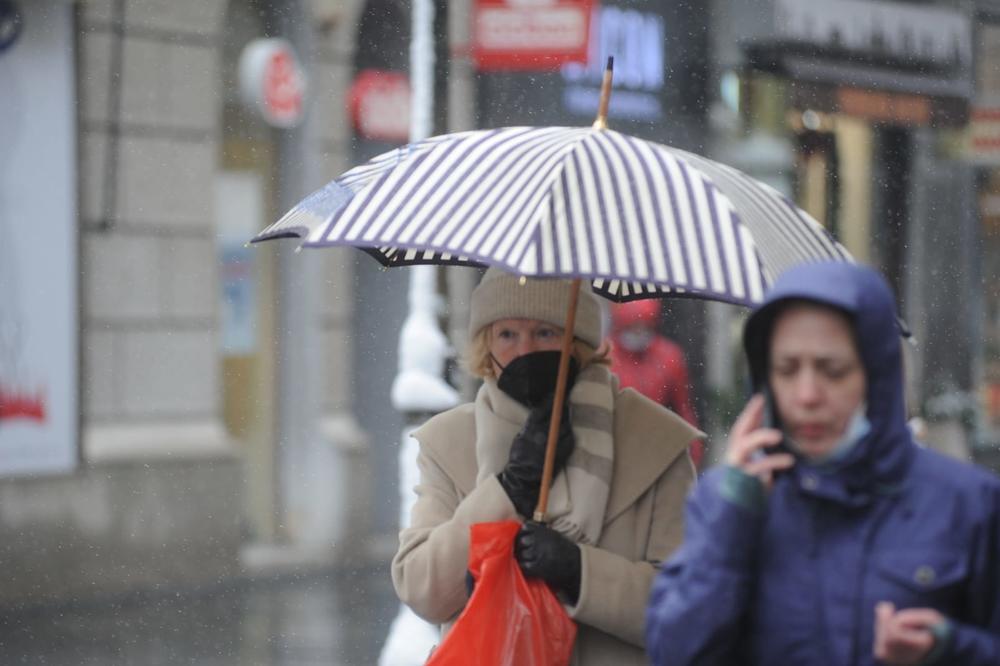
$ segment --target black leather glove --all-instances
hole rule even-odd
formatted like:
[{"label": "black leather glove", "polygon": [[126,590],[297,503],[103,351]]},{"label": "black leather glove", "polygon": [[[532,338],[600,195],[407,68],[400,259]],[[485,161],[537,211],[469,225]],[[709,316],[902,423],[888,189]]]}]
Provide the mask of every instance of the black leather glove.
[{"label": "black leather glove", "polygon": [[465,576],[465,585],[468,597],[471,598],[475,588],[476,581],[471,571],[467,570]]},{"label": "black leather glove", "polygon": [[578,601],[581,577],[581,554],[579,546],[555,530],[535,521],[528,521],[521,528],[516,538],[514,551],[516,560],[525,576],[544,580],[554,591],[563,593],[570,603],[574,604]]},{"label": "black leather glove", "polygon": [[[542,405],[531,410],[523,428],[513,440],[507,464],[498,476],[500,482],[519,514],[531,518],[537,505],[544,462],[545,450],[549,427],[553,400],[550,398]],[[569,416],[568,403],[564,403],[564,407],[557,441],[553,474],[553,479],[563,467],[573,450],[575,443]]]}]

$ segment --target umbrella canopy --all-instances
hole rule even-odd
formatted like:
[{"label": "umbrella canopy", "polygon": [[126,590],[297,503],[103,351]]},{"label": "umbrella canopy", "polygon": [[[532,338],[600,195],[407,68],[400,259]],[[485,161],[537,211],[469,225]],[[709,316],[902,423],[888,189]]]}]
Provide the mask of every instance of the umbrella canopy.
[{"label": "umbrella canopy", "polygon": [[581,277],[591,279],[596,292],[616,302],[663,295],[695,297],[747,305],[758,304],[771,280],[793,264],[822,259],[850,260],[850,255],[822,226],[775,189],[735,169],[694,154],[606,129],[558,127],[512,127],[442,135],[390,151],[348,172],[311,195],[252,240],[299,236],[306,247],[352,245],[366,250],[386,265],[441,264],[496,265],[513,273],[533,277]]},{"label": "umbrella canopy", "polygon": [[[434,137],[390,151],[348,172],[311,195],[252,240],[259,241],[290,236],[303,238],[305,247],[350,246],[364,249],[388,266],[423,264],[495,265],[522,276],[574,278],[564,330],[573,331],[581,278],[591,279],[595,292],[617,302],[664,295],[687,296],[747,305],[758,304],[775,276],[794,264],[823,259],[851,260],[849,254],[814,220],[775,190],[736,170],[693,154],[606,129],[613,60],[608,58],[597,117],[592,128],[518,127],[464,132]],[[573,337],[565,335],[563,341],[536,518],[544,521]]]}]

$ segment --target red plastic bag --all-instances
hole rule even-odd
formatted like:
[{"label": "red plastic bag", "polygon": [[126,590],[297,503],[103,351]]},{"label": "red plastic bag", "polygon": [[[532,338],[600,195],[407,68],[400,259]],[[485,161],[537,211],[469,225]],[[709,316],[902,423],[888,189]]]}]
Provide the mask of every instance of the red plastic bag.
[{"label": "red plastic bag", "polygon": [[521,525],[516,520],[476,524],[471,527],[469,569],[476,581],[473,595],[449,633],[427,661],[427,666],[561,666],[569,663],[576,634],[576,626],[552,591],[539,579],[525,579],[513,555],[514,542]]}]

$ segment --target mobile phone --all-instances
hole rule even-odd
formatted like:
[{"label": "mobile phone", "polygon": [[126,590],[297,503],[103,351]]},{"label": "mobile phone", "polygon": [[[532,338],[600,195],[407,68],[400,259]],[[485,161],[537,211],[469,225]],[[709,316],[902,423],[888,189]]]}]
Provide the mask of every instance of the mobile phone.
[{"label": "mobile phone", "polygon": [[[761,424],[763,428],[773,428],[783,432],[781,421],[777,411],[777,407],[769,386],[765,384],[762,388],[761,392],[764,398],[765,405]],[[791,452],[783,433],[782,438],[777,445],[771,446],[764,449],[759,449],[752,454],[751,459],[756,460],[766,456],[781,452]],[[775,474],[779,474],[786,470],[781,470]]]}]

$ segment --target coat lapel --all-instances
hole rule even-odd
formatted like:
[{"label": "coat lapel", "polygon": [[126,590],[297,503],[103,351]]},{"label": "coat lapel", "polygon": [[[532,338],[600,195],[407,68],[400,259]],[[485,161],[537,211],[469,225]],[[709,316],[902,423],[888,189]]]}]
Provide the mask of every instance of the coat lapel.
[{"label": "coat lapel", "polygon": [[615,407],[615,456],[611,490],[605,517],[605,524],[609,523],[639,499],[678,458],[685,455],[689,444],[705,435],[672,412],[644,397],[631,389],[624,389],[618,395]]}]

